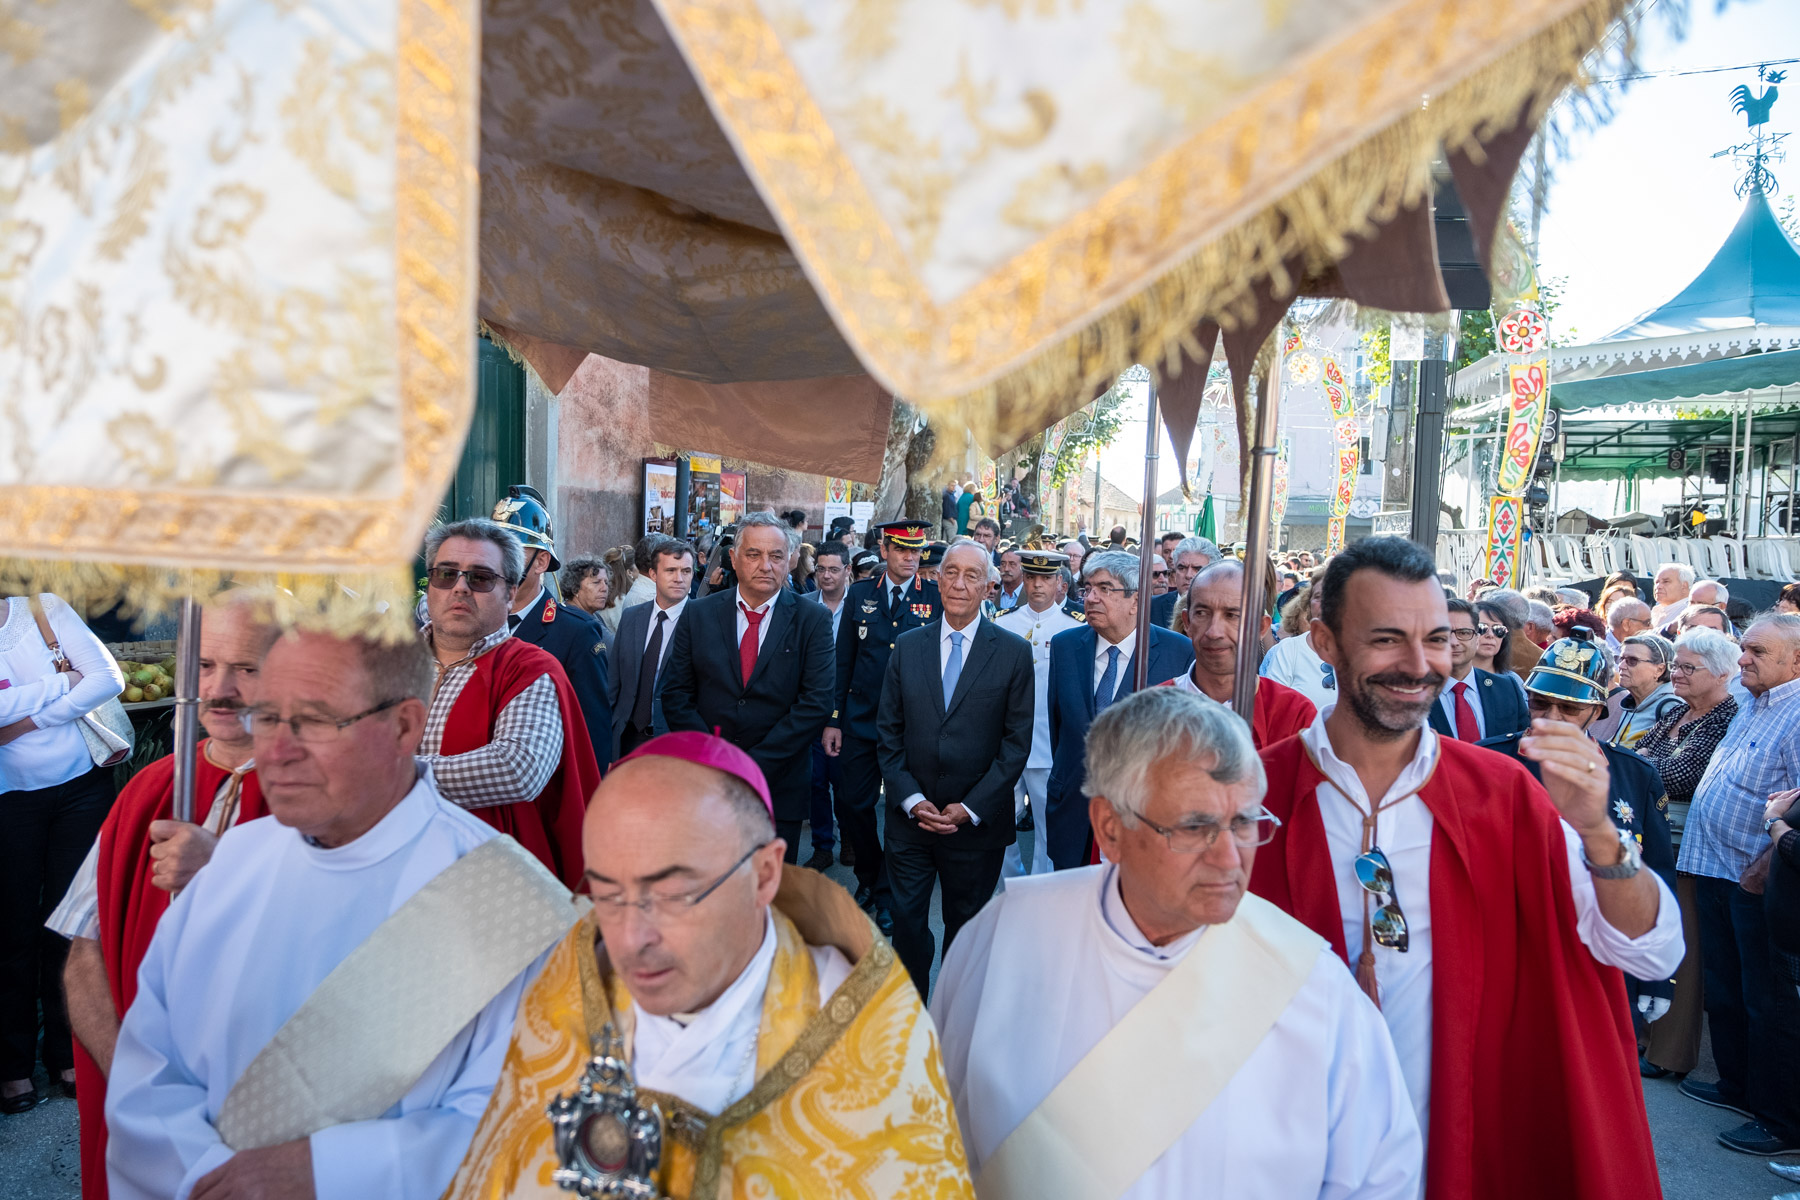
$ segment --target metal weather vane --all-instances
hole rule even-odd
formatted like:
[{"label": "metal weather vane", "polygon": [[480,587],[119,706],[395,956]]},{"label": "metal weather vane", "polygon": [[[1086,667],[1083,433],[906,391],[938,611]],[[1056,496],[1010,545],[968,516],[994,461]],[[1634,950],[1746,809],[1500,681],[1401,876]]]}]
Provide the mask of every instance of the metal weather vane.
[{"label": "metal weather vane", "polygon": [[1758,68],[1759,81],[1767,85],[1759,96],[1749,85],[1741,84],[1731,90],[1732,110],[1743,114],[1752,137],[1750,141],[1716,152],[1713,157],[1732,156],[1745,166],[1745,173],[1734,187],[1740,199],[1755,191],[1771,195],[1778,191],[1779,185],[1769,168],[1769,163],[1785,161],[1785,152],[1782,145],[1788,135],[1768,131],[1770,111],[1779,94],[1777,85],[1784,80],[1786,72],[1765,67]]}]

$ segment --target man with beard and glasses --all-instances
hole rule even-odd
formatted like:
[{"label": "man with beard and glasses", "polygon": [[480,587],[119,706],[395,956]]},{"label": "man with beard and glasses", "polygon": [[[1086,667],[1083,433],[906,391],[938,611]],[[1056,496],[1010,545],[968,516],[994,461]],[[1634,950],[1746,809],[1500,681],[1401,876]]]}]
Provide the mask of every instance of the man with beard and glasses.
[{"label": "man with beard and glasses", "polygon": [[1535,720],[1519,751],[1540,766],[1543,782],[1503,755],[1435,734],[1425,723],[1451,668],[1450,619],[1432,555],[1404,539],[1374,537],[1333,557],[1321,582],[1321,613],[1310,629],[1317,650],[1334,667],[1340,696],[1306,732],[1264,750],[1269,810],[1284,823],[1255,861],[1250,887],[1329,940],[1386,1018],[1426,1142],[1426,1195],[1436,1197],[1655,1195],[1659,1188],[1626,1005],[1623,970],[1643,979],[1669,978],[1684,953],[1676,900],[1611,821],[1607,759],[1581,730],[1560,721]]},{"label": "man with beard and glasses", "polygon": [[50,927],[72,940],[63,978],[70,1022],[75,1041],[82,1191],[87,1200],[106,1197],[106,1131],[103,1105],[121,1019],[136,995],[139,967],[159,923],[175,896],[210,859],[221,833],[267,813],[253,763],[253,741],[241,718],[253,698],[260,664],[277,631],[247,592],[205,608],[200,641],[199,716],[208,736],[198,747],[193,823],[173,820],[173,754],[154,761],[138,772],[122,790],[66,897],[51,918]]}]

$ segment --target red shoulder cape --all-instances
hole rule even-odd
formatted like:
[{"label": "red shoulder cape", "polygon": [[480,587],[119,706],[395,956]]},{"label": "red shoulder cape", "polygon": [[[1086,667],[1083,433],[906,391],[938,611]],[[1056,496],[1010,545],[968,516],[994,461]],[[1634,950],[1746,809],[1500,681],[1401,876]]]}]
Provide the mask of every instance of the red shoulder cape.
[{"label": "red shoulder cape", "polygon": [[[135,997],[139,967],[172,896],[152,883],[149,827],[153,821],[173,819],[173,755],[152,762],[132,777],[118,797],[100,831],[98,865],[99,941],[115,1011],[121,1018]],[[104,1200],[106,1193],[104,1097],[106,1080],[77,1040],[75,1046],[81,1139],[82,1188],[85,1200]],[[195,821],[203,822],[229,772],[206,760],[203,742],[196,766]],[[239,823],[267,815],[254,770],[245,775],[240,796]]]},{"label": "red shoulder cape", "polygon": [[[1528,1195],[1545,1199],[1661,1195],[1620,971],[1597,963],[1578,936],[1561,822],[1547,796],[1522,765],[1493,752],[1441,737],[1438,769],[1420,794],[1436,822],[1429,867],[1434,952],[1431,1109],[1425,1193],[1434,1200],[1495,1200]],[[1257,852],[1250,889],[1304,922],[1345,957],[1343,930],[1316,787],[1324,778],[1296,737],[1263,750],[1269,809],[1284,822],[1274,841]]]},{"label": "red shoulder cape", "polygon": [[474,673],[450,709],[439,752],[451,756],[476,750],[491,741],[494,722],[501,710],[539,677],[549,675],[556,691],[564,740],[559,765],[536,800],[472,809],[472,813],[512,837],[544,863],[568,888],[577,889],[582,879],[581,829],[587,800],[598,785],[600,773],[581,709],[561,664],[545,650],[510,637],[476,661]]},{"label": "red shoulder cape", "polygon": [[[1309,728],[1316,716],[1316,708],[1304,694],[1268,678],[1259,677],[1253,711],[1252,728],[1253,745],[1260,749]],[[1178,677],[1155,686],[1173,686],[1180,681]]]}]

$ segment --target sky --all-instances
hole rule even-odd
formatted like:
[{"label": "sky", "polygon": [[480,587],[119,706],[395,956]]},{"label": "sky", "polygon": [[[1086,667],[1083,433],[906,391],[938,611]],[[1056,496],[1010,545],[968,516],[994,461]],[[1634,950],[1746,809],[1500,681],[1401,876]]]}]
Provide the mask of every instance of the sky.
[{"label": "sky", "polygon": [[[1564,293],[1553,331],[1561,342],[1602,337],[1671,297],[1699,273],[1734,225],[1743,204],[1732,190],[1741,169],[1729,158],[1713,159],[1712,153],[1748,139],[1744,116],[1731,110],[1728,92],[1741,82],[1763,91],[1754,67],[1696,75],[1660,75],[1613,87],[1613,118],[1601,126],[1572,135],[1565,160],[1555,165],[1541,229],[1540,275],[1563,280]],[[1714,0],[1688,0],[1685,37],[1675,38],[1658,5],[1649,15],[1637,48],[1639,72],[1689,71],[1800,57],[1800,0],[1730,0],[1721,11]],[[1795,132],[1789,161],[1772,167],[1783,188],[1774,200],[1779,213],[1785,196],[1800,195],[1800,62],[1777,68],[1790,72],[1772,112],[1772,127]],[[1136,499],[1141,499],[1145,427],[1141,417],[1127,421],[1101,456],[1105,477]],[[1172,451],[1164,434],[1159,491],[1172,483]]]}]

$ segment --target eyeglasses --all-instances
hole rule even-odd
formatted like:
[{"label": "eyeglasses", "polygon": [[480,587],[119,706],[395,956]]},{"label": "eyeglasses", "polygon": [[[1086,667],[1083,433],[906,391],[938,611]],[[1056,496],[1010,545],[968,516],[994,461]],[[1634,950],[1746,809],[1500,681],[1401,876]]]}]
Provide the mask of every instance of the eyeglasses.
[{"label": "eyeglasses", "polygon": [[1116,595],[1131,595],[1133,590],[1123,588],[1115,584],[1107,583],[1087,583],[1082,585],[1080,591],[1085,596],[1097,596],[1103,599],[1108,599]]},{"label": "eyeglasses", "polygon": [[589,893],[597,908],[614,916],[622,916],[626,908],[636,909],[645,920],[659,923],[684,916],[710,896],[751,859],[752,855],[771,843],[764,841],[753,846],[729,868],[699,892],[672,895],[652,893],[638,900],[630,900],[622,892],[615,895],[597,895]]},{"label": "eyeglasses", "polygon": [[1164,827],[1140,815],[1136,818],[1153,831],[1162,836],[1173,853],[1186,855],[1210,850],[1228,827],[1235,842],[1245,848],[1265,845],[1272,841],[1282,822],[1265,808],[1260,808],[1255,816],[1237,814],[1227,825],[1211,819],[1201,819],[1171,827]]},{"label": "eyeglasses", "polygon": [[298,742],[314,745],[337,741],[345,729],[369,717],[392,708],[404,702],[405,696],[388,700],[353,716],[343,719],[306,715],[283,718],[268,708],[254,708],[245,710],[240,716],[245,732],[253,736],[266,739],[274,736],[279,727],[286,726]]},{"label": "eyeglasses", "polygon": [[470,590],[477,593],[489,593],[505,578],[500,574],[484,568],[475,568],[464,570],[449,566],[435,566],[430,568],[427,575],[430,587],[439,590],[452,590],[460,578],[466,579]]},{"label": "eyeglasses", "polygon": [[1376,847],[1354,859],[1354,865],[1359,883],[1367,892],[1384,902],[1374,912],[1369,926],[1376,945],[1406,953],[1409,943],[1406,921],[1398,903],[1391,865],[1381,850]]},{"label": "eyeglasses", "polygon": [[1651,664],[1651,659],[1647,657],[1621,654],[1618,660],[1620,666],[1643,666]]},{"label": "eyeglasses", "polygon": [[1503,637],[1507,631],[1507,627],[1503,624],[1477,624],[1474,628],[1477,635],[1482,636]]},{"label": "eyeglasses", "polygon": [[1678,663],[1672,665],[1671,669],[1674,674],[1689,678],[1704,668],[1699,664]]},{"label": "eyeglasses", "polygon": [[1152,578],[1166,578],[1169,573],[1166,569],[1158,569],[1152,571]]},{"label": "eyeglasses", "polygon": [[1478,636],[1479,632],[1478,627],[1469,627],[1465,628],[1456,628],[1451,630],[1452,635],[1459,641],[1464,642],[1472,641]]}]

